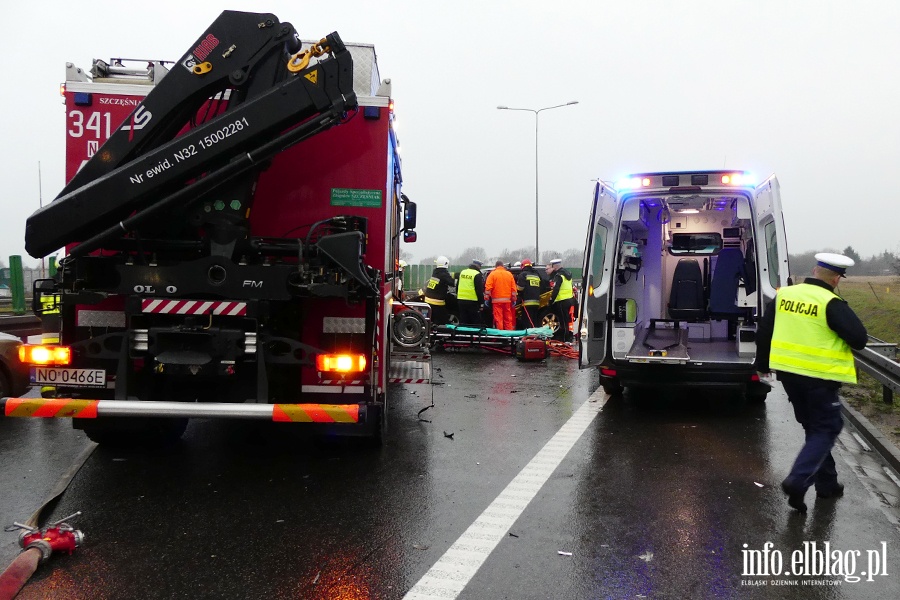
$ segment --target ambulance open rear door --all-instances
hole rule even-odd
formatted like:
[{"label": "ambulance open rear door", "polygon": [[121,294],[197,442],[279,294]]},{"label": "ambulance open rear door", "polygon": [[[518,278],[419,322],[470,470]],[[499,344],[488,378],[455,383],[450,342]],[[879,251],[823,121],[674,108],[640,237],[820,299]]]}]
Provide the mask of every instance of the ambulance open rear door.
[{"label": "ambulance open rear door", "polygon": [[578,320],[580,331],[579,345],[580,367],[585,368],[597,366],[605,359],[608,345],[611,285],[615,255],[615,244],[618,231],[616,226],[618,206],[617,195],[613,187],[599,181],[595,190],[586,242],[583,269],[584,278]]},{"label": "ambulance open rear door", "polygon": [[755,248],[759,263],[758,271],[760,278],[759,286],[760,294],[759,310],[763,310],[766,303],[774,298],[778,288],[787,285],[790,274],[785,229],[780,196],[780,187],[776,177],[772,176],[756,187],[754,200],[756,228]]}]

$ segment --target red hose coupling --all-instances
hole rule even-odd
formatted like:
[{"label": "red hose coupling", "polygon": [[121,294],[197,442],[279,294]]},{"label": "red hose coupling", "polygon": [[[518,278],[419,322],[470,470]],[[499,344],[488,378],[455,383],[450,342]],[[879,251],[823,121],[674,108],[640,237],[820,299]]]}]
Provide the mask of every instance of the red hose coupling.
[{"label": "red hose coupling", "polygon": [[65,521],[82,513],[78,512],[57,522],[51,524],[41,529],[31,528],[18,524],[23,530],[19,536],[19,545],[25,550],[33,548],[40,550],[42,563],[48,559],[53,552],[66,552],[71,555],[74,550],[84,542],[84,536],[82,532],[73,528],[70,524]]}]

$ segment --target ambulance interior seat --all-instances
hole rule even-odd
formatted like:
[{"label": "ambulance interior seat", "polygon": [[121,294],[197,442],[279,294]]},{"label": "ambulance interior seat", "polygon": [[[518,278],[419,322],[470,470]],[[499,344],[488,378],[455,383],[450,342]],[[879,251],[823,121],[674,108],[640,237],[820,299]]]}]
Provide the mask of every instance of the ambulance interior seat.
[{"label": "ambulance interior seat", "polygon": [[751,237],[747,242],[746,251],[746,255],[744,259],[744,269],[745,277],[744,281],[745,285],[745,291],[747,295],[753,294],[757,290],[756,269],[754,242]]},{"label": "ambulance interior seat", "polygon": [[703,283],[703,276],[698,260],[691,258],[682,258],[678,262],[674,271],[668,306],[670,318],[674,320],[697,321],[703,320],[706,316],[705,303],[705,295]]},{"label": "ambulance interior seat", "polygon": [[747,312],[745,308],[737,306],[738,289],[741,283],[747,280],[743,252],[738,248],[724,248],[718,253],[710,284],[710,291],[709,312],[711,318],[721,320],[736,320],[745,316]]}]

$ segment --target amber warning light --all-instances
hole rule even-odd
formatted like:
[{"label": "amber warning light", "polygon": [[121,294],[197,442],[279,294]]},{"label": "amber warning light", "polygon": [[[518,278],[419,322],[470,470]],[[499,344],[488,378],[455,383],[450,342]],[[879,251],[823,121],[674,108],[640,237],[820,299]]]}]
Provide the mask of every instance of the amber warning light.
[{"label": "amber warning light", "polygon": [[71,357],[71,349],[66,346],[42,345],[32,345],[26,344],[19,347],[19,357],[21,362],[25,364],[40,365],[53,365],[60,366],[69,364]]},{"label": "amber warning light", "polygon": [[359,354],[321,354],[316,357],[316,362],[317,370],[321,372],[335,372],[340,373],[365,372],[367,362],[365,355]]}]

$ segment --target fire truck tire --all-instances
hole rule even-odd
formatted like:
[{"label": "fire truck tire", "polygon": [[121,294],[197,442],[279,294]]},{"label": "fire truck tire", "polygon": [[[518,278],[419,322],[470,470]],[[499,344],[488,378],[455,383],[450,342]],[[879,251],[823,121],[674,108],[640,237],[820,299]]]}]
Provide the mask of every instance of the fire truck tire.
[{"label": "fire truck tire", "polygon": [[185,431],[189,420],[185,418],[106,418],[90,422],[82,423],[80,427],[88,438],[96,443],[104,446],[124,449],[131,448],[137,449],[171,444],[179,440]]},{"label": "fire truck tire", "polygon": [[11,385],[10,387],[9,379],[5,373],[4,373],[2,368],[0,368],[0,397],[6,397],[12,395]]}]

